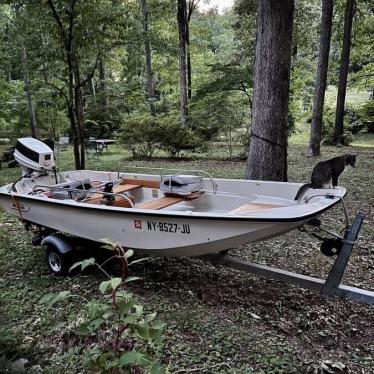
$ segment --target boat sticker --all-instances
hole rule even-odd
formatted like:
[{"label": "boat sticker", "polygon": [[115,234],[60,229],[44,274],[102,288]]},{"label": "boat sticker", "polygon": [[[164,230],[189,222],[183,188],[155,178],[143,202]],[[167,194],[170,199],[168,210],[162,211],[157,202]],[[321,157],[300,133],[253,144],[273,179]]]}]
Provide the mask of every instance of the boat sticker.
[{"label": "boat sticker", "polygon": [[142,221],[140,220],[134,220],[134,228],[136,229],[140,229],[141,231],[142,227]]},{"label": "boat sticker", "polygon": [[30,208],[30,206],[25,205],[21,203],[12,202],[12,209],[19,211],[25,212],[29,212]]},{"label": "boat sticker", "polygon": [[170,233],[190,234],[191,230],[190,229],[190,225],[188,224],[182,224],[170,223],[155,221],[147,221],[147,229],[150,231],[156,231]]}]

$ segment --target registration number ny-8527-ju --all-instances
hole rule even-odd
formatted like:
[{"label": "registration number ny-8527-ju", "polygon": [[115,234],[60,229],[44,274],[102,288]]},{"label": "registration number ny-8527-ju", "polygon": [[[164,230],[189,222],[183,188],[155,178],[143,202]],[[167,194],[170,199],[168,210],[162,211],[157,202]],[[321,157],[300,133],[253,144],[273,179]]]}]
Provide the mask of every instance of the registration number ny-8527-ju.
[{"label": "registration number ny-8527-ju", "polygon": [[190,234],[191,233],[190,226],[189,224],[181,224],[164,222],[154,221],[147,221],[147,229],[150,231],[156,231],[170,233]]}]

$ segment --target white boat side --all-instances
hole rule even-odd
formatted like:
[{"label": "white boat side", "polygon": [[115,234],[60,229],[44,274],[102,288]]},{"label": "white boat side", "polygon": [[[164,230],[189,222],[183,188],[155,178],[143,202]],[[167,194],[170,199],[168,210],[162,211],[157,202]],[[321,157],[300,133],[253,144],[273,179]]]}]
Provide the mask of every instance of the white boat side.
[{"label": "white boat side", "polygon": [[[144,208],[149,201],[163,200],[164,196],[160,189],[149,187],[135,188],[125,195],[134,201],[134,207],[121,207],[97,203],[93,204],[87,200],[59,199],[39,193],[29,194],[39,186],[52,186],[56,184],[54,174],[40,177],[20,180],[17,184],[17,192],[11,192],[12,183],[0,188],[0,201],[6,211],[25,221],[84,238],[97,241],[107,238],[120,243],[124,246],[145,253],[163,256],[197,256],[233,248],[245,243],[266,239],[294,230],[338,203],[347,194],[344,188],[308,190],[301,201],[295,201],[294,197],[302,184],[294,183],[224,179],[215,179],[216,189],[212,190],[211,179],[203,178],[204,192],[194,199],[181,199],[171,204],[158,209]],[[160,176],[144,174],[105,172],[83,170],[60,173],[60,181],[98,181],[102,183],[123,180],[160,182]]]}]

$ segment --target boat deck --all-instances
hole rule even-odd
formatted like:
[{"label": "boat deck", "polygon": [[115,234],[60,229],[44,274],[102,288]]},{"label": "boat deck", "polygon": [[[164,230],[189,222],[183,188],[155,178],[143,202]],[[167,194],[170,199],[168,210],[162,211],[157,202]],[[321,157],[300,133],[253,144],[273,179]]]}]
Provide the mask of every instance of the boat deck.
[{"label": "boat deck", "polygon": [[[115,200],[110,203],[111,206],[120,207],[125,207],[130,208],[132,205],[138,209],[146,209],[159,210],[168,208],[172,210],[174,205],[185,202],[190,202],[203,196],[206,191],[200,191],[185,195],[169,194],[162,193],[160,189],[160,182],[140,179],[123,179],[120,183],[113,188],[113,193],[120,195],[125,194],[131,200],[132,204],[126,199],[120,196],[115,196]],[[271,209],[283,207],[286,205],[267,203],[249,203],[247,202],[232,209],[225,210],[229,213],[234,214],[240,214],[258,210]],[[84,200],[84,203],[95,204],[103,204],[103,193],[94,193]],[[220,197],[218,193],[215,199],[219,201]],[[191,204],[186,209],[192,209]]]}]

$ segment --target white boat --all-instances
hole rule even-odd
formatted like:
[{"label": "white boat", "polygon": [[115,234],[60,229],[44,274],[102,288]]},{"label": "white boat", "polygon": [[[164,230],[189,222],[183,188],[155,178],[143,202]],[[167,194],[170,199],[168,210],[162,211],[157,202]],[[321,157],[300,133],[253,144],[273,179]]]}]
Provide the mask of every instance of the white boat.
[{"label": "white boat", "polygon": [[187,175],[174,174],[169,176],[127,172],[110,172],[85,170],[61,172],[54,172],[53,153],[48,147],[34,139],[24,138],[18,140],[15,155],[23,170],[23,175],[17,182],[0,187],[0,202],[7,212],[16,216],[29,225],[69,234],[97,242],[106,238],[143,253],[162,256],[198,256],[233,248],[242,244],[270,238],[298,228],[338,203],[346,195],[346,189],[342,187],[331,189],[309,189],[299,201],[293,200],[301,184],[263,181],[203,178],[186,171]]}]

